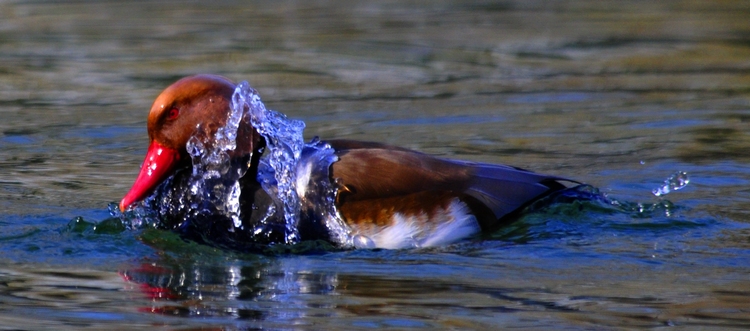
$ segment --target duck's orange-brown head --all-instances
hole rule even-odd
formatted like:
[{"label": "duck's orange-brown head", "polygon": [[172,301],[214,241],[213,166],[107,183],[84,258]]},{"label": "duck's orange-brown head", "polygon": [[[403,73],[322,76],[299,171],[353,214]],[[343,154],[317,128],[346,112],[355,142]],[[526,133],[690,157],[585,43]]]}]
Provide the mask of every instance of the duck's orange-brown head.
[{"label": "duck's orange-brown head", "polygon": [[[214,75],[197,75],[181,79],[164,90],[156,99],[151,108],[148,118],[148,132],[150,144],[139,174],[131,189],[121,201],[119,206],[122,211],[149,195],[157,186],[177,170],[180,166],[190,164],[190,160],[186,148],[187,142],[196,133],[197,127],[204,131],[207,137],[212,137],[216,130],[225,124],[231,107],[231,99],[236,85],[227,78]],[[249,153],[258,148],[260,138],[249,125],[240,125],[236,153]]]}]

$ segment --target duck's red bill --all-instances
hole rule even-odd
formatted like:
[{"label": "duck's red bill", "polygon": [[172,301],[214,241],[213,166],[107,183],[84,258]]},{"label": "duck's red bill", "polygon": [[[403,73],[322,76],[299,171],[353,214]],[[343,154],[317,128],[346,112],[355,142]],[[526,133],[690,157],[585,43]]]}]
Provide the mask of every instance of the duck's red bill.
[{"label": "duck's red bill", "polygon": [[140,170],[138,177],[130,190],[121,201],[119,207],[123,212],[132,205],[148,196],[153,190],[173,172],[177,165],[180,158],[180,154],[177,150],[165,147],[153,140],[148,149],[147,154]]}]

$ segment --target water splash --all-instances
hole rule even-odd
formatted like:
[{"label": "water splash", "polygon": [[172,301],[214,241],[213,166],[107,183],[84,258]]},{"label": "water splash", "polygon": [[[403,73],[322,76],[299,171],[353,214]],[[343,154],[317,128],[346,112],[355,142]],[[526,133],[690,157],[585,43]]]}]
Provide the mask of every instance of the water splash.
[{"label": "water splash", "polygon": [[306,124],[301,121],[288,119],[285,115],[265,108],[256,90],[252,89],[247,82],[244,81],[237,85],[232,100],[232,108],[236,109],[247,110],[250,121],[259,134],[265,138],[268,150],[261,160],[258,170],[258,180],[266,191],[273,194],[283,207],[283,215],[285,223],[285,243],[290,244],[298,242],[300,238],[297,226],[300,210],[299,198],[296,192],[295,171],[304,143],[302,133]]},{"label": "water splash", "polygon": [[[211,138],[199,125],[196,129],[196,133],[189,139],[186,146],[188,153],[191,157],[193,166],[190,181],[190,193],[193,197],[189,203],[192,210],[199,212],[205,210],[209,210],[213,213],[217,212],[231,219],[233,227],[227,230],[232,231],[243,226],[240,217],[240,179],[250,167],[246,162],[232,162],[231,158],[229,153],[236,149],[238,129],[245,115],[243,108],[233,105],[230,109],[225,125],[217,130]],[[204,207],[205,202],[210,202],[212,208]]]},{"label": "water splash", "polygon": [[301,212],[300,216],[299,229],[307,231],[315,231],[315,229],[325,228],[328,232],[324,235],[332,242],[341,247],[353,247],[351,230],[340,215],[335,203],[338,189],[338,185],[330,180],[329,168],[332,163],[337,161],[338,157],[334,153],[334,149],[328,144],[321,141],[316,136],[311,142],[305,145],[300,158],[297,164],[295,173],[297,194],[300,198]]},{"label": "water splash", "polygon": [[[305,125],[302,121],[288,119],[285,115],[265,108],[256,91],[250,88],[246,81],[238,85],[233,99],[234,107],[244,103],[248,108],[252,125],[266,140],[268,150],[260,161],[257,178],[264,190],[277,200],[275,205],[283,206],[283,214],[285,226],[285,244],[299,243],[301,230],[313,237],[324,237],[341,247],[351,247],[350,230],[339,214],[335,206],[335,199],[337,195],[337,186],[331,182],[329,171],[331,164],[337,161],[333,148],[316,137],[310,143],[304,144],[302,135]],[[268,215],[274,214],[271,205],[268,211]]]},{"label": "water splash", "polygon": [[688,185],[690,181],[690,179],[687,173],[683,171],[678,171],[673,174],[668,178],[664,182],[661,186],[652,190],[653,194],[658,197],[663,196],[671,192],[682,189]]},{"label": "water splash", "polygon": [[[659,217],[672,217],[677,207],[670,200],[662,199],[654,203],[644,202],[634,202],[616,199],[609,196],[596,187],[586,184],[576,186],[551,193],[550,195],[535,202],[525,209],[526,212],[534,212],[540,210],[550,210],[550,206],[557,206],[552,209],[553,213],[569,215],[595,211],[606,213],[620,213],[629,215],[634,219],[639,219]],[[585,208],[580,207],[585,203]]]}]

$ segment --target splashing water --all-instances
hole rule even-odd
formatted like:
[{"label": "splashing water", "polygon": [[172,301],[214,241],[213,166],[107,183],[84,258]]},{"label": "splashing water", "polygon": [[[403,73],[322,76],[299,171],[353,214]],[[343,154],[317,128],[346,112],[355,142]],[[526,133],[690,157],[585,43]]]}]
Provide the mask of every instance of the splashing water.
[{"label": "splashing water", "polygon": [[235,150],[238,130],[244,116],[243,108],[232,105],[225,125],[217,130],[213,137],[207,137],[204,131],[200,127],[196,128],[196,133],[188,141],[186,146],[188,153],[191,157],[193,166],[190,182],[190,192],[194,198],[191,201],[191,209],[195,211],[202,210],[200,203],[210,201],[215,210],[231,219],[234,227],[227,230],[233,231],[237,228],[241,228],[242,223],[240,217],[240,185],[239,180],[246,172],[249,167],[247,163],[236,165],[230,160],[229,152]]},{"label": "splashing water", "polygon": [[300,197],[301,211],[299,228],[309,231],[317,228],[321,225],[325,227],[329,240],[343,248],[353,247],[351,230],[345,223],[338,211],[335,204],[338,186],[331,182],[329,173],[330,165],[338,160],[332,147],[315,137],[310,143],[306,144],[296,168],[295,174],[297,195]]},{"label": "splashing water", "polygon": [[536,201],[526,208],[525,213],[531,213],[541,211],[552,214],[559,215],[576,215],[582,213],[593,212],[618,213],[629,215],[631,220],[638,220],[663,217],[672,217],[678,208],[670,200],[662,199],[654,203],[644,202],[635,202],[615,199],[602,192],[597,188],[587,184],[583,184],[564,189],[553,193],[548,196]]},{"label": "splashing water", "polygon": [[[257,92],[246,82],[241,82],[236,88],[232,101],[233,111],[246,110],[252,125],[259,134],[266,139],[267,151],[259,161],[257,180],[263,188],[276,202],[267,208],[266,215],[274,215],[276,206],[283,206],[283,214],[285,229],[285,244],[292,244],[300,241],[300,230],[310,233],[327,232],[317,237],[325,237],[340,247],[351,247],[351,231],[338,212],[335,205],[338,187],[331,181],[329,170],[332,163],[337,161],[333,148],[316,137],[309,143],[305,144],[303,138],[304,122],[289,119],[283,114],[265,108]],[[261,226],[253,231],[263,231]]]},{"label": "splashing water", "polygon": [[[328,232],[324,235],[341,247],[349,247],[351,241],[350,231],[339,214],[335,206],[335,198],[337,194],[337,188],[331,181],[329,174],[330,165],[338,160],[331,146],[320,141],[317,137],[306,145],[303,140],[304,122],[289,119],[283,114],[265,108],[257,92],[244,81],[238,85],[232,98],[233,111],[246,110],[252,125],[259,134],[265,138],[268,150],[260,160],[257,179],[265,191],[277,202],[269,206],[266,215],[270,216],[275,214],[275,206],[283,206],[283,213],[285,232],[284,240],[287,245],[300,242],[300,228],[310,232],[319,232],[322,225]],[[263,231],[262,225],[252,231]]]},{"label": "splashing water", "polygon": [[668,178],[664,182],[661,186],[652,190],[653,194],[658,197],[663,196],[671,192],[682,189],[688,185],[690,181],[689,177],[687,173],[682,171],[678,171],[673,174]]},{"label": "splashing water", "polygon": [[258,180],[266,191],[270,193],[275,191],[276,198],[282,202],[285,225],[285,243],[290,244],[299,242],[299,232],[297,226],[300,211],[299,198],[296,193],[295,172],[294,168],[297,164],[304,144],[302,135],[305,125],[302,121],[288,119],[285,115],[265,108],[257,92],[249,86],[248,82],[244,81],[237,85],[232,100],[232,108],[242,110],[247,109],[252,126],[265,138],[268,151],[261,160],[258,171]]}]

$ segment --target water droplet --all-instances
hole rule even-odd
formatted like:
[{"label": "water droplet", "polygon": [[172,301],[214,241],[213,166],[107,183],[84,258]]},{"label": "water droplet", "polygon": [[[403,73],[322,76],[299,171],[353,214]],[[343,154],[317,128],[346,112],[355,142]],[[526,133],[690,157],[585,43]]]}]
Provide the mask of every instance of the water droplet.
[{"label": "water droplet", "polygon": [[376,246],[373,240],[366,236],[360,234],[356,234],[358,235],[353,236],[352,241],[354,247],[357,248],[371,249],[376,247]]},{"label": "water droplet", "polygon": [[659,187],[652,190],[652,193],[656,196],[663,196],[673,191],[679,190],[685,187],[689,184],[690,180],[688,174],[682,171],[678,171],[665,180],[663,184]]}]

